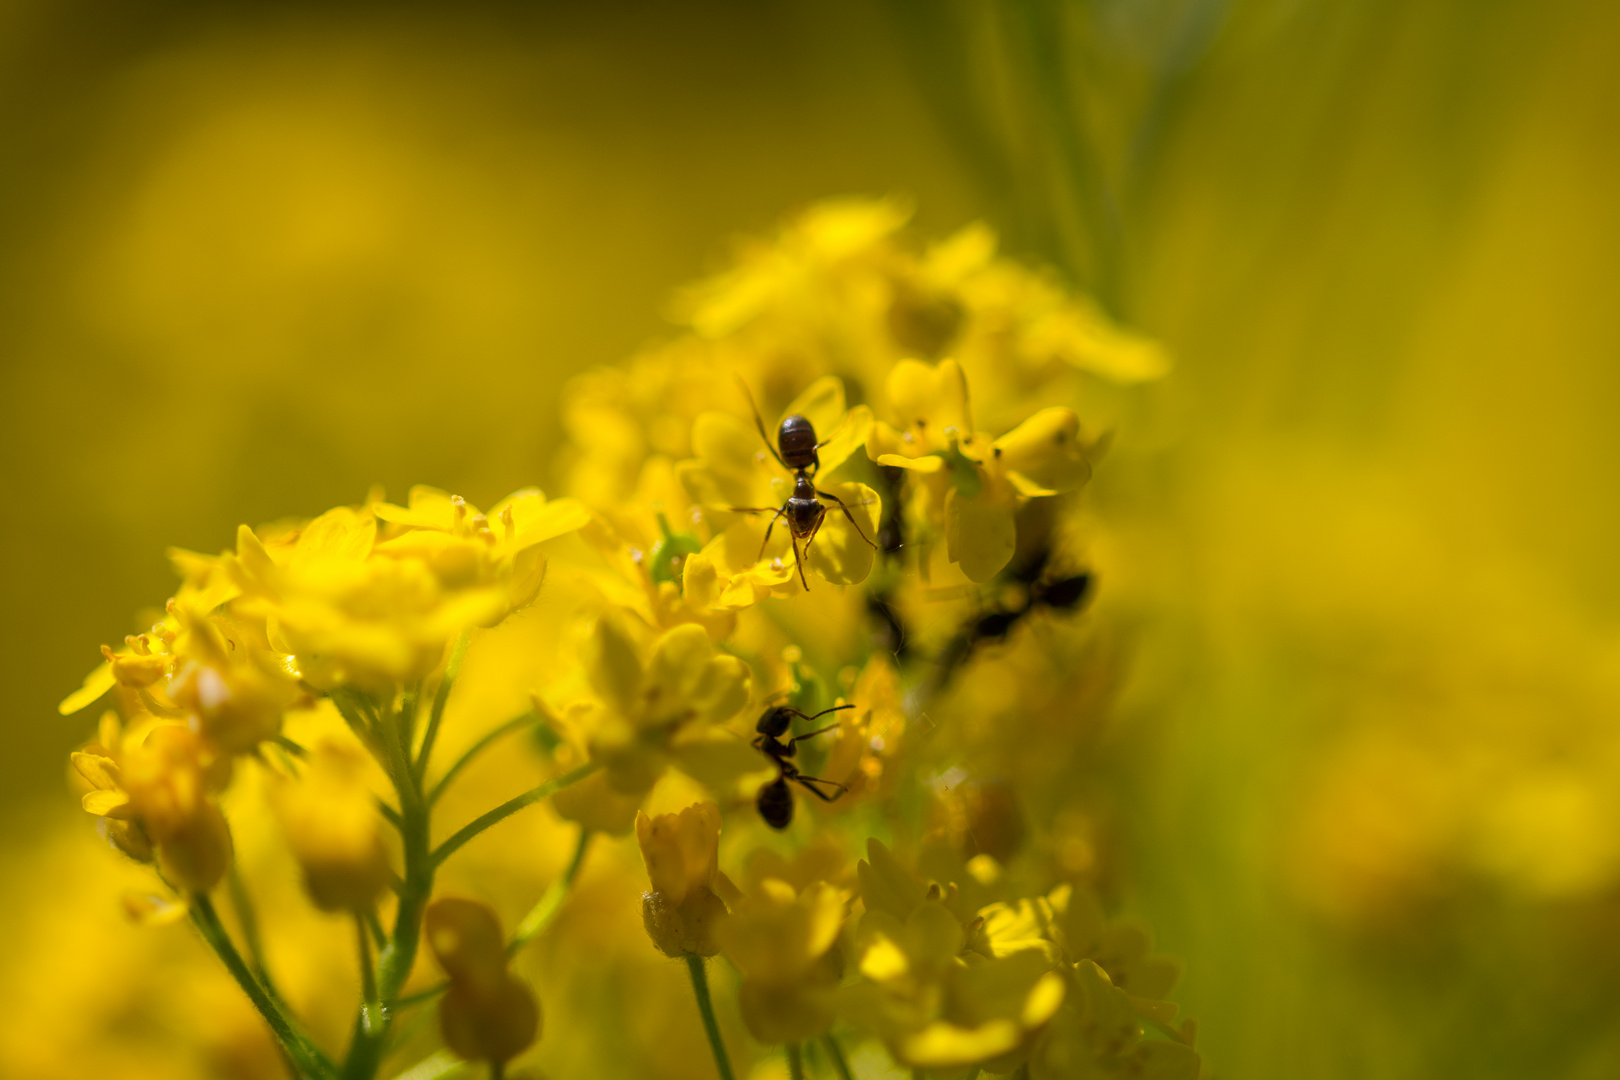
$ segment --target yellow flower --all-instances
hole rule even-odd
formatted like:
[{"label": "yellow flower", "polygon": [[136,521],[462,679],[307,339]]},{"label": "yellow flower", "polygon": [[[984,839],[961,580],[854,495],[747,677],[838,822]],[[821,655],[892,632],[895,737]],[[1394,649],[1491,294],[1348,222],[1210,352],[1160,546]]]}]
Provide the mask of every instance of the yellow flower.
[{"label": "yellow flower", "polygon": [[729,348],[687,336],[640,353],[621,368],[597,368],[573,378],[562,390],[563,425],[570,445],[565,449],[562,464],[568,491],[598,511],[609,510],[634,492],[643,465],[652,455],[674,460],[690,456],[692,421],[731,387],[731,368],[748,357]]},{"label": "yellow flower", "polygon": [[212,745],[227,753],[246,753],[279,732],[284,715],[301,693],[286,656],[270,649],[262,629],[230,620],[223,615],[199,613],[178,600],[171,607],[182,629],[172,645],[177,661],[166,691],[168,699],[187,713],[193,725]]},{"label": "yellow flower", "polygon": [[923,884],[875,839],[868,844],[870,860],[857,865],[862,899],[867,909],[856,934],[857,966],[864,981],[843,991],[840,1009],[851,1021],[882,1037],[898,1060],[918,1068],[952,1068],[979,1064],[1001,1073],[1016,1065],[1064,998],[1064,983],[1044,953],[1026,949],[988,960],[968,949],[983,921],[956,910],[956,888]]},{"label": "yellow flower", "polygon": [[727,917],[727,908],[720,894],[736,895],[734,887],[718,869],[719,809],[714,803],[704,802],[689,807],[679,813],[651,817],[639,812],[636,819],[636,835],[652,888],[642,896],[643,924],[656,947],[670,957],[715,955],[719,950],[716,935],[717,926]]},{"label": "yellow flower", "polygon": [[[709,412],[699,416],[692,431],[695,459],[677,464],[677,476],[722,535],[703,551],[723,580],[720,607],[744,607],[788,586],[795,574],[793,550],[797,547],[808,571],[838,585],[859,584],[872,571],[874,549],[871,543],[882,510],[876,492],[859,482],[831,483],[826,480],[866,441],[871,424],[871,411],[863,405],[847,410],[842,382],[831,376],[815,381],[782,414],[808,418],[818,438],[815,490],[831,498],[820,503],[825,511],[813,538],[793,539],[786,516],[777,516],[795,490],[795,475],[776,458],[776,427],[766,430],[767,443],[753,424],[727,413]],[[751,520],[737,521],[732,509],[756,510]]]},{"label": "yellow flower", "polygon": [[[1061,966],[1095,1017],[1112,1016],[1110,1023],[1125,1031],[1121,1046],[1135,1046],[1142,1019],[1169,1030],[1179,1011],[1176,1005],[1164,999],[1180,976],[1179,962],[1153,952],[1151,935],[1140,923],[1127,919],[1107,920],[1094,893],[1065,885],[1042,897],[989,905],[981,910],[975,946],[986,956],[1002,957],[1024,952],[1034,952]],[[1187,1059],[1181,1052],[1160,1049],[1152,1042],[1142,1044],[1148,1058],[1171,1070],[1185,1069]],[[1097,1034],[1109,1025],[1087,1020],[1097,1053],[1104,1053],[1118,1038]],[[1065,1035],[1065,1056],[1076,1052],[1071,1035]]]},{"label": "yellow flower", "polygon": [[985,582],[1005,568],[1016,550],[1015,513],[1021,498],[1044,497],[1079,489],[1089,480],[1090,471],[1076,413],[1066,408],[1045,408],[998,439],[974,430],[966,377],[957,361],[946,360],[935,366],[908,359],[897,364],[888,377],[887,393],[898,427],[879,421],[871,426],[866,452],[877,464],[908,469],[919,479],[925,498],[923,517],[944,530],[948,555],[972,582]]},{"label": "yellow flower", "polygon": [[957,954],[963,941],[961,923],[936,900],[920,904],[903,923],[882,910],[864,917],[857,936],[858,969],[865,980],[843,991],[840,1009],[849,1020],[883,1038],[898,1061],[918,1068],[953,1068],[980,1064],[1001,1073],[1014,1067],[1064,999],[1065,984],[1045,956],[1033,951],[1017,952],[1003,958],[967,961]]},{"label": "yellow flower", "polygon": [[689,322],[700,335],[713,338],[729,335],[766,316],[774,316],[791,327],[811,325],[851,314],[866,314],[858,296],[845,295],[845,286],[865,277],[860,270],[885,268],[892,257],[887,240],[911,218],[911,206],[898,199],[849,198],[823,200],[784,226],[774,244],[754,243],[740,252],[737,267],[686,290],[681,305]]},{"label": "yellow flower", "polygon": [[328,740],[315,745],[297,782],[284,785],[276,792],[275,804],[291,849],[302,871],[305,886],[316,906],[327,911],[367,911],[387,887],[392,877],[374,798],[364,782],[365,755],[360,749]]},{"label": "yellow flower", "polygon": [[540,1031],[541,1015],[538,1003],[527,986],[508,972],[504,940],[496,914],[487,904],[461,898],[441,897],[429,903],[424,916],[424,936],[451,984],[439,1004],[441,1031],[448,1048],[465,1059],[498,1062],[510,1060],[535,1040]]},{"label": "yellow flower", "polygon": [[[290,654],[303,681],[323,691],[346,685],[383,693],[421,678],[438,666],[448,642],[463,629],[492,625],[533,594],[544,562],[525,555],[534,536],[549,536],[556,517],[533,505],[500,525],[507,539],[484,538],[483,532],[461,537],[429,527],[440,519],[426,510],[406,524],[404,535],[378,542],[378,518],[371,510],[333,509],[305,525],[294,537],[267,544],[245,526],[238,530],[238,548],[226,562],[244,592],[232,609],[265,620],[272,649]],[[544,522],[526,534],[517,529],[517,519],[531,515]],[[453,519],[457,513],[446,500],[445,516]],[[513,505],[534,501],[515,497]]]},{"label": "yellow flower", "polygon": [[845,895],[828,884],[817,881],[798,893],[785,880],[767,879],[738,903],[715,934],[722,949],[744,975],[739,1001],[743,1017],[753,1036],[765,1043],[797,1042],[826,1032],[834,1019],[835,993],[842,963],[834,950],[846,913]]},{"label": "yellow flower", "polygon": [[1153,1080],[1196,1080],[1202,1070],[1199,1056],[1191,1044],[1192,1028],[1185,1025],[1180,1039],[1146,1039],[1131,998],[1111,981],[1107,972],[1091,960],[1084,960],[1060,969],[1068,991],[1031,1050],[1028,1063],[1031,1080],[1081,1080],[1099,1075],[1124,1075]]},{"label": "yellow flower", "polygon": [[524,489],[499,502],[486,517],[459,497],[420,484],[410,490],[407,508],[379,502],[371,507],[378,519],[394,527],[396,535],[377,544],[377,553],[395,558],[411,555],[425,562],[448,590],[495,584],[504,589],[507,604],[498,619],[533,602],[545,574],[546,558],[538,545],[586,525],[590,516],[583,504],[568,498],[549,501],[537,488]]},{"label": "yellow flower", "polygon": [[976,359],[975,371],[989,372],[996,365],[1010,366],[1015,377],[1001,380],[1014,385],[1051,377],[1054,362],[1091,373],[1123,384],[1160,378],[1169,370],[1169,361],[1159,344],[1114,323],[1089,299],[1069,293],[1051,276],[996,255],[997,237],[985,223],[973,223],[930,249],[922,261],[921,276],[932,288],[952,297],[962,312],[960,337],[954,345],[959,355]]},{"label": "yellow flower", "polygon": [[81,689],[63,701],[58,710],[67,715],[92,703],[115,685],[142,708],[164,716],[187,718],[215,747],[230,753],[245,753],[278,732],[283,714],[297,696],[297,675],[286,656],[270,649],[262,620],[236,617],[227,607],[239,592],[220,559],[172,549],[169,557],[185,579],[180,590],[165,606],[164,618],[147,633],[126,637],[123,650],[102,646],[105,662],[87,676]]},{"label": "yellow flower", "polygon": [[179,888],[205,892],[222,880],[231,858],[230,831],[212,796],[229,777],[229,760],[216,758],[196,734],[182,725],[149,717],[124,731],[110,712],[102,720],[99,742],[71,756],[74,767],[93,789],[82,797],[85,810],[104,819],[108,837],[119,849],[143,861],[154,857],[165,877]]},{"label": "yellow flower", "polygon": [[748,700],[749,670],[741,660],[718,651],[700,625],[683,624],[655,636],[648,626],[626,613],[610,612],[600,618],[587,644],[585,666],[591,696],[565,711],[569,721],[585,730],[591,756],[604,765],[608,784],[621,793],[644,794],[670,764],[718,791],[761,766],[761,762],[745,741],[719,726],[736,714]]},{"label": "yellow flower", "polygon": [[640,592],[639,602],[611,583],[603,583],[604,591],[638,607],[654,625],[667,629],[687,621],[702,625],[715,641],[724,639],[736,626],[736,614],[718,607],[719,580],[712,562],[700,557],[707,531],[702,515],[676,477],[674,466],[666,457],[653,456],[644,463],[634,492],[625,500],[597,510],[599,520],[581,533],[586,541],[599,550],[611,569]]}]

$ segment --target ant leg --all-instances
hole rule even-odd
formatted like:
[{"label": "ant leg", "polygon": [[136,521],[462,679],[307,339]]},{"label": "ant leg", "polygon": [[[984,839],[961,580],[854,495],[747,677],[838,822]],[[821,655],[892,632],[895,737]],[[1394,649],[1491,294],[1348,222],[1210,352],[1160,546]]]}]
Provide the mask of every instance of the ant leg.
[{"label": "ant leg", "polygon": [[794,737],[788,740],[787,745],[791,754],[796,743],[830,731],[836,730],[840,726],[837,724],[833,724],[818,730]]},{"label": "ant leg", "polygon": [[739,375],[734,375],[735,379],[749,403],[758,430],[768,450],[784,470],[789,470],[776,448],[771,442],[756,403],[746,383]]},{"label": "ant leg", "polygon": [[863,540],[875,549],[877,545],[870,539],[866,535],[854,518],[847,504],[837,496],[817,489],[816,493],[819,498],[829,499],[837,503],[857,533]]},{"label": "ant leg", "polygon": [[[835,801],[849,790],[847,786],[837,782],[819,778],[804,776],[800,774],[791,778],[823,801],[830,803]],[[825,784],[837,789],[837,793],[829,796],[814,786],[814,784]]]},{"label": "ant leg", "polygon": [[767,527],[756,562],[761,561],[763,557],[776,521],[782,516],[785,511],[785,507],[776,511]]},{"label": "ant leg", "polygon": [[822,514],[818,519],[807,540],[804,549],[804,556],[807,561],[810,553],[811,546],[825,518],[825,512],[823,509]]},{"label": "ant leg", "polygon": [[[797,716],[809,722],[831,713],[855,708],[855,704],[851,703],[829,708],[809,717],[800,710],[790,710]],[[837,723],[803,735],[796,736],[788,740],[787,744],[790,754],[793,753],[793,747],[795,743],[835,729],[839,726]]]},{"label": "ant leg", "polygon": [[810,581],[805,574],[805,560],[799,553],[799,538],[794,535],[794,563],[795,567],[799,567],[799,584],[805,586],[805,594],[810,590]]}]

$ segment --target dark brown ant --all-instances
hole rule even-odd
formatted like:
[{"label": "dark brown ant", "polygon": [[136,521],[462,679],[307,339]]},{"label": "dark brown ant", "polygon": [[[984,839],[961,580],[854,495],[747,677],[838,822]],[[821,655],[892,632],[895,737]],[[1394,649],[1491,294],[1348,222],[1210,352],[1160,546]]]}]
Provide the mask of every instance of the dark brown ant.
[{"label": "dark brown ant", "polygon": [[[796,414],[785,418],[778,427],[777,446],[772,446],[760,413],[751,393],[739,377],[738,384],[748,398],[758,430],[768,449],[782,467],[794,474],[794,492],[779,509],[730,507],[733,512],[771,514],[758,557],[762,559],[776,521],[785,516],[802,585],[808,592],[808,583],[804,568],[812,543],[824,520],[827,510],[820,500],[829,500],[837,504],[862,540],[875,548],[876,544],[866,536],[844,501],[835,495],[817,490],[811,478],[820,465],[818,451],[825,443],[818,442],[811,420]],[[802,557],[798,541],[805,540]]]},{"label": "dark brown ant", "polygon": [[[789,731],[795,716],[809,722],[831,713],[854,708],[854,704],[844,704],[810,715],[790,706],[774,706],[764,712],[756,725],[758,735],[752,744],[777,766],[779,775],[777,779],[766,784],[759,791],[756,802],[759,813],[769,826],[779,830],[787,828],[794,817],[794,803],[788,781],[796,782],[825,802],[833,802],[848,790],[846,785],[832,781],[803,775],[790,760],[796,755],[796,743],[838,728],[836,724],[782,741],[781,737]],[[830,796],[817,788],[818,783],[838,789]]]},{"label": "dark brown ant", "polygon": [[1042,608],[1059,613],[1074,612],[1083,606],[1090,596],[1094,582],[1091,574],[1085,571],[1061,577],[1052,577],[1047,574],[1051,557],[1051,550],[1042,548],[1026,561],[1009,569],[1009,578],[1025,588],[1021,600],[1009,606],[997,606],[983,613],[967,624],[948,642],[940,657],[940,683],[947,681],[981,644],[1005,641],[1015,627],[1034,612]]}]

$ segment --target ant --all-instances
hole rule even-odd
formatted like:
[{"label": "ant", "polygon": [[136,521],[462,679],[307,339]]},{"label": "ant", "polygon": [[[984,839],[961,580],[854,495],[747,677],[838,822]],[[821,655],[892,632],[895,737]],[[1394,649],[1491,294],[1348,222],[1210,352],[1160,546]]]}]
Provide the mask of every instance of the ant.
[{"label": "ant", "polygon": [[[781,737],[788,732],[795,716],[809,722],[831,713],[854,708],[854,704],[844,704],[808,716],[800,710],[789,706],[774,706],[764,712],[756,725],[758,736],[751,743],[778,767],[779,775],[777,779],[766,784],[759,791],[756,802],[758,811],[767,824],[778,830],[786,829],[794,817],[794,802],[787,782],[794,781],[825,802],[833,802],[848,790],[846,785],[832,781],[803,775],[789,759],[796,755],[796,743],[838,728],[836,724],[782,741]],[[837,789],[835,794],[829,795],[818,789],[815,784],[825,784]]]},{"label": "ant", "polygon": [[992,608],[962,628],[947,645],[941,656],[941,681],[947,679],[982,643],[1005,641],[1015,626],[1039,608],[1045,608],[1054,612],[1074,612],[1089,599],[1093,584],[1092,574],[1085,572],[1050,579],[1046,574],[1051,558],[1050,548],[1041,548],[1026,562],[1011,569],[1010,578],[1026,588],[1020,604]]},{"label": "ant", "polygon": [[[794,474],[794,492],[779,509],[728,507],[736,513],[772,513],[758,556],[762,559],[776,521],[780,518],[786,518],[801,583],[807,592],[809,587],[804,568],[811,546],[826,516],[827,509],[819,500],[826,499],[837,504],[862,540],[876,549],[876,544],[865,535],[844,501],[837,496],[817,489],[811,478],[814,471],[819,469],[819,449],[826,444],[818,442],[812,422],[801,414],[790,415],[782,421],[777,431],[777,446],[772,446],[760,413],[751,393],[739,376],[738,383],[748,398],[758,430],[768,449],[782,467]],[[802,538],[805,542],[802,557],[798,543]]]}]

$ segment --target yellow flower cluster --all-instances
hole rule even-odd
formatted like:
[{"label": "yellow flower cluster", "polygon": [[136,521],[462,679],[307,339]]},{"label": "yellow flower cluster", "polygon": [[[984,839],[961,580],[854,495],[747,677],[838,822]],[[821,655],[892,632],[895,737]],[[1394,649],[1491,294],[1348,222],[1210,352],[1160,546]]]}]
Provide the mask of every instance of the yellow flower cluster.
[{"label": "yellow flower cluster", "polygon": [[[1096,823],[1074,769],[1105,721],[1114,662],[1102,621],[1079,615],[1091,592],[1087,539],[1098,527],[1079,504],[1100,444],[1079,417],[1090,390],[1162,374],[1164,356],[1046,276],[1001,256],[982,225],[919,252],[903,232],[908,210],[891,199],[817,205],[684,296],[682,334],[617,369],[584,374],[566,394],[566,498],[522,490],[483,514],[459,497],[419,487],[399,506],[378,494],[302,523],[238,532],[234,549],[213,557],[173,552],[183,582],[158,625],[112,649],[63,712],[115,695],[96,741],[74,756],[86,806],[118,849],[155,867],[303,1077],[372,1077],[409,1044],[398,1018],[437,998],[444,1047],[499,1071],[539,1036],[540,1002],[508,962],[559,915],[591,844],[616,845],[633,829],[648,876],[641,917],[656,949],[687,962],[717,1069],[730,1076],[728,1041],[709,991],[704,959],[723,955],[740,975],[736,1004],[749,1035],[802,1070],[805,1043],[844,1068],[846,1045],[936,1075],[1026,1067],[1030,1076],[1197,1076],[1191,1030],[1164,999],[1176,972],[1132,925],[1104,920],[1092,892],[1118,870],[1096,857]],[[314,907],[353,920],[363,990],[346,1048],[310,1034],[291,1011],[251,933],[245,956],[210,899],[231,869],[231,832],[221,809],[275,817]],[[572,864],[507,937],[487,905],[438,895],[445,861],[489,828],[540,802],[579,837]],[[450,784],[507,736],[543,779],[451,832],[439,827]],[[482,685],[475,702],[523,700],[519,713],[445,721],[455,687]],[[262,804],[232,800],[232,776],[263,773]],[[521,869],[536,853],[489,842],[484,857]],[[249,926],[252,882],[229,882],[240,925]],[[460,756],[435,760],[440,733],[459,724]],[[424,940],[447,978],[432,984],[416,960]]]}]

